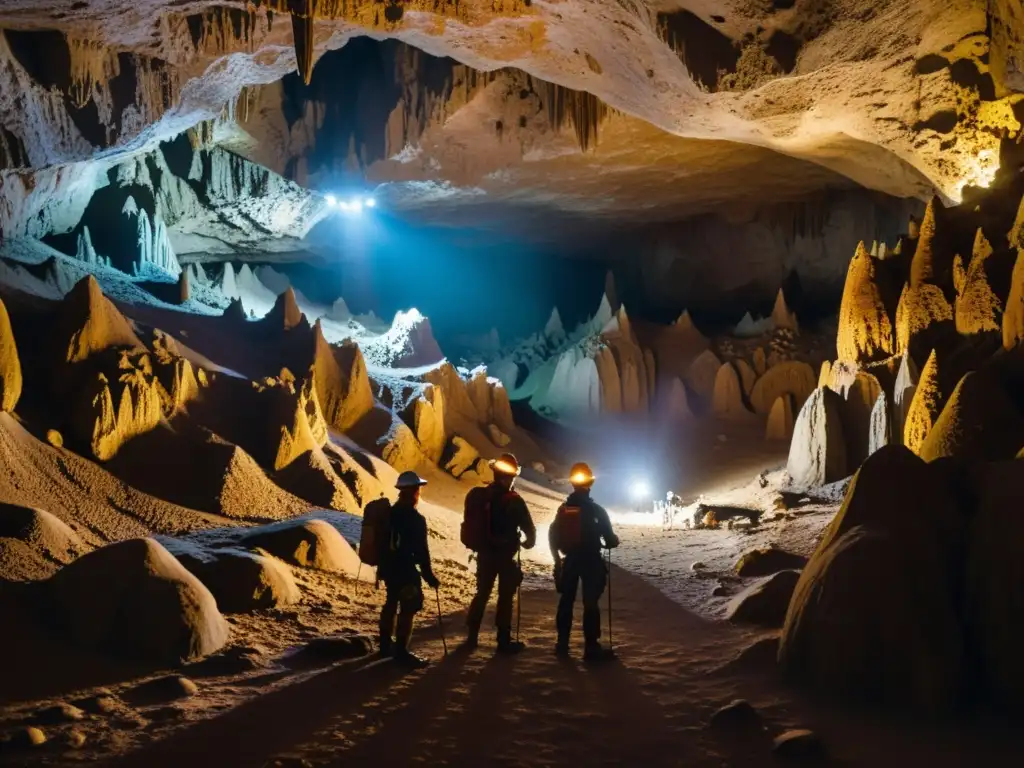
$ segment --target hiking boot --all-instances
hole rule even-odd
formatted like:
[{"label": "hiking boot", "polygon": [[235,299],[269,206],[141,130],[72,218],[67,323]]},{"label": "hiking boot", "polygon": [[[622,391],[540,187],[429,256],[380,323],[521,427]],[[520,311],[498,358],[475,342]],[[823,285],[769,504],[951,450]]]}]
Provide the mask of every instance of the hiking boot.
[{"label": "hiking boot", "polygon": [[496,651],[501,654],[510,655],[514,655],[520,653],[526,648],[526,644],[520,641],[509,640],[505,641],[499,641]]},{"label": "hiking boot", "polygon": [[560,659],[568,659],[570,656],[570,651],[568,642],[557,642],[554,651],[555,656]]},{"label": "hiking boot", "polygon": [[429,664],[428,660],[411,652],[407,648],[396,647],[393,654],[394,661],[410,668],[422,668]]},{"label": "hiking boot", "polygon": [[585,662],[592,662],[596,663],[615,659],[616,655],[613,649],[603,647],[599,642],[595,642],[586,645],[583,658]]},{"label": "hiking boot", "polygon": [[477,648],[479,644],[478,632],[472,631],[468,631],[466,637],[462,644],[463,649],[471,650]]},{"label": "hiking boot", "polygon": [[394,644],[391,637],[384,636],[379,639],[379,656],[388,656],[392,655]]}]

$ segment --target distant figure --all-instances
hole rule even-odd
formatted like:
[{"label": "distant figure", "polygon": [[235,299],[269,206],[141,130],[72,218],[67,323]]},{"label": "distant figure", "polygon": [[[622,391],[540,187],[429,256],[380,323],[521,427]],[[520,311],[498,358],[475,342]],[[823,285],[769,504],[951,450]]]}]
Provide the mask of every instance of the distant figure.
[{"label": "distant figure", "polygon": [[382,555],[377,575],[386,585],[386,599],[380,615],[380,646],[382,655],[391,653],[396,660],[414,666],[422,666],[428,662],[408,650],[415,614],[422,609],[424,602],[421,580],[435,590],[440,583],[431,569],[426,520],[417,509],[421,488],[428,483],[411,470],[400,474],[396,483],[399,494],[397,502],[390,508],[389,543]]},{"label": "distant figure", "polygon": [[466,648],[476,647],[484,613],[497,579],[498,593],[495,624],[497,631],[497,649],[499,653],[517,653],[525,647],[524,643],[512,639],[513,601],[524,576],[517,558],[520,547],[531,549],[536,543],[536,530],[525,501],[511,488],[522,469],[513,454],[505,454],[489,463],[495,477],[492,485],[472,489],[466,497],[465,516],[462,526],[462,542],[477,554],[477,589],[468,611]]},{"label": "distant figure", "polygon": [[618,547],[619,539],[613,531],[608,513],[589,496],[595,479],[587,463],[578,463],[571,468],[570,479],[573,491],[558,510],[549,530],[549,543],[554,563],[554,576],[557,590],[561,593],[556,616],[557,640],[555,651],[561,658],[569,655],[569,640],[578,585],[582,581],[583,627],[585,643],[584,660],[599,661],[613,656],[611,651],[602,647],[599,641],[601,634],[601,619],[599,601],[606,587],[607,571],[601,552],[602,548]]}]

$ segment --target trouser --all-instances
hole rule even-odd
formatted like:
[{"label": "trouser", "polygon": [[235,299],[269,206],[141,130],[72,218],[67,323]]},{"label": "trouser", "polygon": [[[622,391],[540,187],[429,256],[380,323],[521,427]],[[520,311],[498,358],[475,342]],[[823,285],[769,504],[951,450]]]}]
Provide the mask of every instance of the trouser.
[{"label": "trouser", "polygon": [[523,578],[522,572],[515,559],[515,555],[503,553],[499,554],[483,552],[478,554],[476,580],[476,593],[471,603],[467,618],[467,627],[471,635],[478,634],[496,579],[498,590],[495,624],[499,634],[509,634],[511,629],[514,598]]},{"label": "trouser", "polygon": [[574,606],[578,587],[582,581],[583,621],[584,638],[587,644],[597,643],[601,635],[601,620],[599,602],[605,588],[607,577],[607,569],[599,551],[583,553],[571,553],[566,555],[563,562],[560,586],[561,593],[556,616],[556,625],[559,644],[567,644],[572,626]]},{"label": "trouser", "polygon": [[424,600],[421,583],[418,577],[414,580],[401,580],[385,581],[386,597],[381,613],[379,626],[382,642],[394,635],[397,646],[402,649],[407,648],[411,637],[415,614],[423,608]]}]

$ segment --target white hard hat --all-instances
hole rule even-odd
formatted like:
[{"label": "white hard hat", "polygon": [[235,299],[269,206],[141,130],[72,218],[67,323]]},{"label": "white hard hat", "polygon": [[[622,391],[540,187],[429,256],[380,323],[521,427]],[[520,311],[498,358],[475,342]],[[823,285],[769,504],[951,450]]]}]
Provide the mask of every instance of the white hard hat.
[{"label": "white hard hat", "polygon": [[426,485],[427,481],[423,479],[414,471],[402,471],[397,480],[395,486],[397,489],[401,489],[419,487]]}]

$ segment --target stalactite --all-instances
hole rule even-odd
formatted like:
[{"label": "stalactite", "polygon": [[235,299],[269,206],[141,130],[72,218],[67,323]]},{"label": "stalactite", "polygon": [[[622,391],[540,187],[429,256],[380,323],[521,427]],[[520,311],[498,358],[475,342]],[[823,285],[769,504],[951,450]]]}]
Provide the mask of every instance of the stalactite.
[{"label": "stalactite", "polygon": [[289,0],[289,9],[291,13],[293,36],[297,70],[307,86],[311,81],[313,68],[314,42],[314,25],[316,14],[316,0]]},{"label": "stalactite", "polygon": [[71,82],[68,95],[75,107],[83,108],[92,98],[94,88],[99,85],[105,86],[114,78],[120,74],[120,64],[117,52],[94,40],[80,39],[68,36],[67,41],[70,59],[70,78]]},{"label": "stalactite", "polygon": [[593,145],[597,144],[599,127],[609,114],[609,109],[599,98],[585,91],[578,91],[544,81],[537,81],[540,86],[539,94],[546,111],[549,123],[554,130],[561,130],[567,121],[571,121],[581,150],[585,152]]},{"label": "stalactite", "polygon": [[212,144],[214,136],[214,121],[211,120],[202,121],[186,131],[191,145],[194,150],[199,150]]},{"label": "stalactite", "polygon": [[[252,50],[256,29],[256,14],[254,9],[231,8],[218,6],[198,15],[189,17],[189,23],[193,33],[193,39],[197,52],[209,55],[216,55],[241,49]],[[198,26],[198,36],[195,30]]]}]

